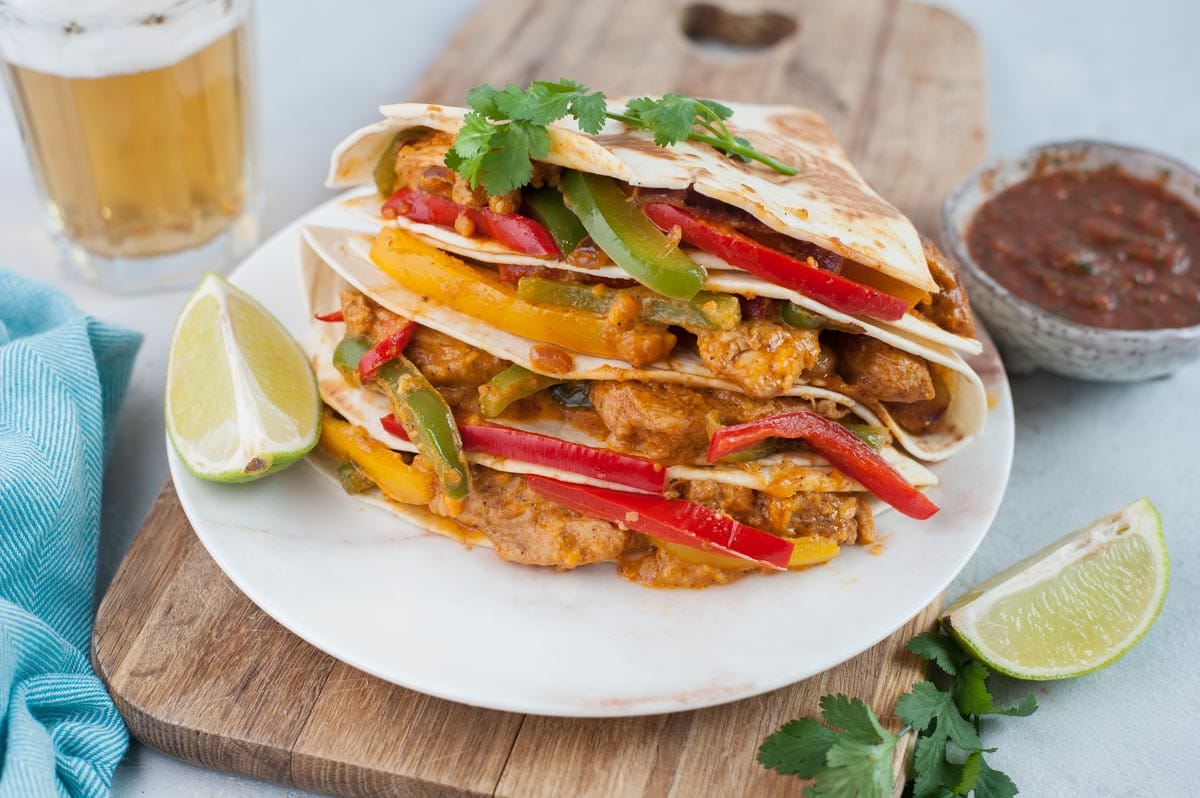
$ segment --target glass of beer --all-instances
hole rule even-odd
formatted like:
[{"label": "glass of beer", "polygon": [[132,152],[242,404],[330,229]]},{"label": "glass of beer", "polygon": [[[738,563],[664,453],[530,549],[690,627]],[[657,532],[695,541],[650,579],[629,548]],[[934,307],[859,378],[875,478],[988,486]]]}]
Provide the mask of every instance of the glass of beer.
[{"label": "glass of beer", "polygon": [[193,283],[204,271],[228,271],[257,240],[260,205],[255,152],[248,0],[126,0],[118,3],[89,0],[5,0],[0,3],[0,59],[32,167],[68,272],[118,291],[154,290]]}]

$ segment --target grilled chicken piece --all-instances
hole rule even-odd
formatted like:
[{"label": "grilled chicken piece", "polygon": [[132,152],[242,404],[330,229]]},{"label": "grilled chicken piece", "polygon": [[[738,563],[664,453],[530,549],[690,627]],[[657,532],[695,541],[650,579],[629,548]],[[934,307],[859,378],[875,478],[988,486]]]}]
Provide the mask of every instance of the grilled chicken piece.
[{"label": "grilled chicken piece", "polygon": [[[498,555],[508,561],[528,565],[551,566],[565,570],[592,563],[613,560],[629,548],[635,536],[609,522],[587,517],[541,497],[528,486],[524,476],[480,467],[471,467],[472,489],[454,520],[487,536],[492,542]],[[436,511],[440,505],[435,501],[431,508]]]},{"label": "grilled chicken piece", "polygon": [[763,528],[778,534],[791,536],[816,535],[843,545],[870,542],[874,537],[874,524],[870,508],[855,495],[831,493],[797,493],[790,497],[778,498],[760,493],[758,511],[764,521]]},{"label": "grilled chicken piece", "polygon": [[705,415],[712,409],[712,402],[706,392],[666,383],[655,385],[636,382],[605,381],[591,383],[590,400],[609,431],[609,443],[616,448],[635,453],[661,463],[691,462],[701,456],[708,448],[708,435],[704,422]]},{"label": "grilled chicken piece", "polygon": [[865,335],[844,335],[839,338],[839,356],[843,377],[860,394],[875,401],[909,403],[935,398],[936,393],[928,366],[923,359]]},{"label": "grilled chicken piece", "polygon": [[433,385],[439,386],[475,388],[487,382],[508,366],[508,362],[436,330],[420,326],[414,333],[404,353],[407,358],[413,362]]},{"label": "grilled chicken piece", "polygon": [[375,343],[409,322],[408,320],[380,306],[355,289],[343,289],[340,294],[343,315],[347,330],[347,336],[362,336]]},{"label": "grilled chicken piece", "polygon": [[751,571],[747,570],[729,570],[717,568],[710,565],[684,562],[661,548],[622,558],[618,565],[618,574],[628,581],[655,588],[681,588],[698,589],[732,582]]},{"label": "grilled chicken piece", "polygon": [[750,395],[757,398],[769,398],[781,395],[795,384],[801,373],[815,365],[822,356],[817,331],[796,329],[781,323],[764,319],[749,319],[726,331],[702,331],[697,334],[697,346],[702,360],[715,374],[733,380]]},{"label": "grilled chicken piece", "polygon": [[923,236],[921,238],[928,267],[935,282],[941,291],[937,294],[931,296],[930,301],[919,304],[916,310],[938,326],[950,332],[967,337],[975,337],[975,327],[972,313],[966,292],[961,283],[958,271],[954,263],[938,249],[932,241]]}]

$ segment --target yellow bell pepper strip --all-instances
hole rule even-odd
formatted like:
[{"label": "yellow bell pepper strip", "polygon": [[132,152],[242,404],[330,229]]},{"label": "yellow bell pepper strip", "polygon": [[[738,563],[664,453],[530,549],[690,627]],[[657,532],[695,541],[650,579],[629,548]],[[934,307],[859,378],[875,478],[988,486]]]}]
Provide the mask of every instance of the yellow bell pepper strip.
[{"label": "yellow bell pepper strip", "polygon": [[565,206],[561,193],[549,185],[538,189],[524,191],[523,195],[524,203],[531,216],[550,232],[564,257],[571,254],[587,235],[587,231],[577,217]]},{"label": "yellow bell pepper strip", "polygon": [[323,420],[320,442],[321,447],[338,461],[353,461],[380,489],[385,496],[401,503],[419,505],[427,504],[433,499],[435,491],[433,474],[405,462],[402,456],[369,435],[363,430],[327,412]]},{"label": "yellow bell pepper strip", "polygon": [[691,501],[563,482],[539,476],[526,476],[528,486],[539,494],[587,516],[612,522],[632,530],[683,545],[725,555],[777,570],[783,570],[789,566],[793,545],[785,539],[743,524],[722,513]]},{"label": "yellow bell pepper strip", "polygon": [[668,298],[640,287],[616,289],[601,285],[585,285],[581,283],[537,277],[521,277],[518,282],[517,291],[519,297],[537,304],[572,308],[598,316],[606,316],[616,301],[633,301],[637,303],[639,320],[645,323],[678,326],[693,332],[731,329],[742,319],[738,298],[733,295],[702,291],[687,301]]},{"label": "yellow bell pepper strip", "polygon": [[[707,565],[725,570],[748,570],[757,567],[754,563],[741,559],[687,546],[649,536],[650,541],[658,548],[663,549],[678,559],[691,564]],[[787,567],[793,569],[809,567],[830,561],[840,553],[839,544],[818,536],[801,536],[787,539],[794,545]]]},{"label": "yellow bell pepper strip", "polygon": [[481,413],[487,418],[493,418],[500,415],[509,405],[518,400],[560,383],[560,379],[539,374],[515,364],[499,373],[478,389]]},{"label": "yellow bell pepper strip", "polygon": [[613,178],[566,170],[561,179],[560,186],[568,208],[576,214],[594,241],[615,263],[636,280],[657,293],[677,299],[689,300],[701,290],[707,278],[706,270],[681,251],[676,244],[657,228],[641,209],[635,206]]},{"label": "yellow bell pepper strip", "polygon": [[[482,270],[474,269],[462,260],[421,242],[400,229],[384,229],[375,239],[370,252],[371,259],[380,269],[411,291],[507,332],[592,356],[624,360],[618,342],[604,335],[606,320],[570,309],[537,306],[519,298],[514,289]],[[650,362],[666,354],[674,344],[674,336],[664,330],[649,329],[638,334],[655,337],[654,346],[644,348],[648,355],[656,355]]]},{"label": "yellow bell pepper strip", "polygon": [[470,474],[464,455],[463,445],[453,414],[444,399],[429,383],[416,366],[401,355],[378,369],[374,384],[384,389],[391,401],[394,416],[404,428],[413,444],[431,465],[447,497],[456,502],[465,499],[470,490]]}]

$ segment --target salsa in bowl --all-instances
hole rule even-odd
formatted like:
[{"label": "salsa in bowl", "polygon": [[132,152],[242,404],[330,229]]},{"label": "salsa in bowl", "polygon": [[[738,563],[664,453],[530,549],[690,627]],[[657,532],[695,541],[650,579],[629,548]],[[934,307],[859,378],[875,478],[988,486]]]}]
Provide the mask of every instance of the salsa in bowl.
[{"label": "salsa in bowl", "polygon": [[945,246],[960,261],[973,303],[999,339],[1010,369],[1020,372],[1040,368],[1076,378],[1113,381],[1134,381],[1168,374],[1200,354],[1200,175],[1182,163],[1154,153],[1109,143],[1078,141],[1041,146],[1016,159],[1002,159],[976,172],[949,194],[942,208],[942,234]]}]

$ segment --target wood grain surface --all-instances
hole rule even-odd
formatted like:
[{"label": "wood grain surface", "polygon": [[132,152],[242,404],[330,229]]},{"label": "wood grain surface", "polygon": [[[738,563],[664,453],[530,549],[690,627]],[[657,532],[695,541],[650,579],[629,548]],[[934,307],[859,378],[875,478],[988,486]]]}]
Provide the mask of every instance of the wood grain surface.
[{"label": "wood grain surface", "polygon": [[[195,536],[168,481],[99,607],[91,654],[134,736],[153,748],[204,766],[337,795],[602,796],[800,795],[803,782],[764,771],[753,758],[761,739],[788,719],[816,712],[819,696],[834,690],[861,697],[882,714],[922,672],[919,662],[902,650],[904,640],[933,623],[938,607],[929,607],[889,638],[847,663],[804,682],[759,697],[705,710],[629,719],[562,719],[482,710],[425,696],[360,673],[297,639],[256,607],[224,576]],[[677,91],[725,99],[806,105],[823,113],[869,181],[930,233],[941,197],[986,154],[982,57],[974,33],[961,21],[940,9],[894,0],[723,0],[718,4],[634,0],[488,0],[476,11],[410,96],[414,99],[456,103],[472,85],[569,76],[614,95]]]}]

